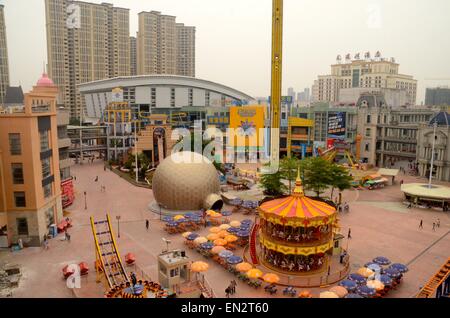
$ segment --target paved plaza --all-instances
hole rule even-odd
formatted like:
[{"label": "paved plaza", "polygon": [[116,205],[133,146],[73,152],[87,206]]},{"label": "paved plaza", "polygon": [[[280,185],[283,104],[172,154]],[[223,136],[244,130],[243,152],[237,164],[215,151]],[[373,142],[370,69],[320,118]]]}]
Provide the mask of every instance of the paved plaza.
[{"label": "paved plaza", "polygon": [[[151,190],[133,186],[109,170],[104,172],[102,161],[92,164],[76,165],[71,169],[76,178],[75,184],[77,199],[67,211],[74,225],[70,230],[71,242],[63,241],[63,234],[50,241],[49,250],[45,251],[41,248],[28,248],[18,252],[0,251],[0,262],[7,262],[21,265],[23,273],[19,288],[13,290],[13,297],[74,297],[81,293],[75,293],[67,288],[61,271],[64,266],[71,263],[87,262],[90,267],[90,274],[81,282],[95,287],[82,293],[84,297],[102,297],[103,289],[101,285],[94,285],[95,273],[93,266],[95,258],[94,244],[89,218],[105,219],[106,213],[111,214],[116,235],[118,231],[116,217],[120,214],[120,236],[117,240],[119,249],[122,256],[130,252],[136,254],[138,269],[157,281],[157,256],[165,247],[162,237],[172,240],[170,249],[185,248],[181,235],[170,236],[165,232],[163,223],[159,221],[159,216],[149,212],[148,206],[154,198]],[[350,227],[353,239],[344,241],[344,246],[349,248],[351,268],[355,271],[376,256],[385,256],[393,261],[407,264],[410,270],[397,290],[390,293],[389,297],[412,297],[449,257],[450,245],[450,213],[432,210],[418,209],[408,209],[402,202],[403,195],[400,191],[400,184],[377,190],[350,190],[343,193],[343,201],[350,202],[350,212],[340,215],[342,234],[346,236]],[[209,270],[205,274],[205,278],[213,289],[216,297],[224,297],[226,288],[234,277],[218,265],[211,261]],[[236,297],[269,297],[261,290],[256,290],[238,282]],[[205,260],[202,256],[191,250],[186,251],[192,261]],[[427,182],[414,177],[399,176],[406,182]],[[441,226],[433,232],[432,225],[439,217]],[[247,218],[240,212],[231,218],[239,220]],[[150,219],[150,230],[146,232],[145,219]],[[419,229],[420,219],[425,223],[423,229]],[[86,211],[83,192],[87,192]],[[103,185],[107,188],[105,193],[100,190]],[[313,290],[314,295],[318,295],[319,290]],[[95,182],[96,175],[100,181]]]}]

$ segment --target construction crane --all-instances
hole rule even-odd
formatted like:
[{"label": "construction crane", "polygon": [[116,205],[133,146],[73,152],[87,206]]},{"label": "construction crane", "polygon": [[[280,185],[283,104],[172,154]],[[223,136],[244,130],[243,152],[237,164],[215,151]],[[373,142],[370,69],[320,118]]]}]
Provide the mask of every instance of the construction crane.
[{"label": "construction crane", "polygon": [[270,104],[271,114],[271,150],[270,154],[272,163],[279,161],[280,131],[281,94],[282,92],[282,58],[283,36],[283,0],[273,0],[272,35],[272,64],[271,87],[271,100]]}]

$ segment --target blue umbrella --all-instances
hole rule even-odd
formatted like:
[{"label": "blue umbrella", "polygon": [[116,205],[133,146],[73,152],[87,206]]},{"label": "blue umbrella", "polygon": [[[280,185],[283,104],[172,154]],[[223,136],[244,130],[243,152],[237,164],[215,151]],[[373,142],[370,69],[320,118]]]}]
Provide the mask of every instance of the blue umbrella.
[{"label": "blue umbrella", "polygon": [[409,269],[408,268],[406,265],[398,263],[397,263],[390,265],[390,268],[393,268],[401,273],[405,273],[408,272]]},{"label": "blue umbrella", "polygon": [[231,251],[227,250],[224,250],[219,253],[219,257],[226,259],[234,255]]},{"label": "blue umbrella", "polygon": [[232,212],[230,211],[223,211],[221,214],[223,215],[221,216],[228,217],[232,215]]},{"label": "blue umbrella", "polygon": [[389,265],[391,262],[388,258],[380,256],[375,258],[374,257],[373,262],[379,265],[381,265],[386,266],[384,265]]},{"label": "blue umbrella", "polygon": [[355,291],[358,286],[356,282],[351,280],[344,280],[339,283],[339,286],[341,286],[347,289],[349,292],[354,291]]},{"label": "blue umbrella", "polygon": [[192,213],[188,213],[184,215],[186,219],[187,218],[189,219],[197,217],[197,214],[190,212]]},{"label": "blue umbrella", "polygon": [[227,231],[232,234],[237,234],[240,230],[241,229],[237,228],[232,227],[227,230]]},{"label": "blue umbrella", "polygon": [[376,263],[369,263],[365,264],[365,267],[370,269],[376,273],[382,272],[381,271],[382,269],[380,265]]},{"label": "blue umbrella", "polygon": [[195,233],[190,234],[187,238],[187,240],[192,241],[196,240],[195,239],[199,237],[199,234]]},{"label": "blue umbrella", "polygon": [[163,217],[163,221],[166,223],[172,222],[174,221],[173,217],[168,216],[164,216],[166,217]]},{"label": "blue umbrella", "polygon": [[249,235],[251,234],[247,231],[239,231],[239,233],[238,231],[236,235],[239,237],[244,238],[251,236]]},{"label": "blue umbrella", "polygon": [[172,222],[168,222],[167,225],[170,227],[177,227],[179,223],[178,222],[170,221]]},{"label": "blue umbrella", "polygon": [[368,298],[372,297],[376,295],[376,290],[367,286],[368,285],[363,285],[357,288],[357,293],[362,296]]},{"label": "blue umbrella", "polygon": [[249,231],[250,229],[250,227],[249,226],[241,225],[241,227],[239,229],[242,231]]},{"label": "blue umbrella", "polygon": [[244,220],[240,223],[243,224],[248,224],[250,225],[254,222],[252,220],[248,219]]},{"label": "blue umbrella", "polygon": [[392,286],[393,281],[392,278],[387,275],[380,275],[379,279],[384,285],[390,287],[388,286]]},{"label": "blue umbrella", "polygon": [[242,204],[243,202],[241,199],[237,198],[238,199],[234,199],[230,201],[230,205],[237,206]]},{"label": "blue umbrella", "polygon": [[358,284],[362,284],[366,282],[366,278],[363,276],[359,274],[354,273],[349,275],[348,279],[353,281],[357,283]]},{"label": "blue umbrella", "polygon": [[189,221],[197,223],[202,221],[202,218],[196,217],[194,217],[189,220]]},{"label": "blue umbrella", "polygon": [[199,246],[203,249],[207,250],[211,250],[214,246],[214,244],[210,242],[207,242],[202,244]]},{"label": "blue umbrella", "polygon": [[348,294],[343,298],[356,299],[360,299],[365,298],[360,295],[352,293],[349,294]]},{"label": "blue umbrella", "polygon": [[388,276],[393,279],[397,279],[402,277],[402,274],[397,270],[393,268],[388,268],[384,270],[383,269],[383,274],[387,275]]},{"label": "blue umbrella", "polygon": [[227,259],[228,264],[235,265],[236,265],[243,262],[243,261],[242,257],[236,256],[232,256],[228,258]]}]

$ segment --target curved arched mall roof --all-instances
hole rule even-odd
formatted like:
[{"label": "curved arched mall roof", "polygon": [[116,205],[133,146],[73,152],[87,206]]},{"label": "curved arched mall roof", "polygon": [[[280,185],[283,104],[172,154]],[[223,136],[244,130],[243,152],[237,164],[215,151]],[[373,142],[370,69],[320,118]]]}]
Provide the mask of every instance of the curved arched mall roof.
[{"label": "curved arched mall roof", "polygon": [[203,89],[219,93],[241,100],[253,101],[255,99],[247,94],[227,86],[214,82],[191,77],[172,75],[142,75],[140,76],[118,77],[110,79],[101,80],[80,84],[78,86],[80,92],[85,94],[88,93],[111,91],[115,88],[120,87],[159,86],[171,86],[195,88]]}]

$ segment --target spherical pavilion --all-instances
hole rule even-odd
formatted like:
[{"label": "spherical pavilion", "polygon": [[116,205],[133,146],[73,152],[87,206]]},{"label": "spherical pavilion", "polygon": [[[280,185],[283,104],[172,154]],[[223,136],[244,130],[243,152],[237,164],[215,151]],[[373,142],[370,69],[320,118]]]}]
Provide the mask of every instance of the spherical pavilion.
[{"label": "spherical pavilion", "polygon": [[153,192],[156,200],[159,205],[168,210],[189,212],[206,208],[220,209],[223,205],[220,195],[220,186],[219,177],[216,168],[210,160],[200,154],[191,152],[179,152],[173,154],[165,159],[157,168],[153,177],[152,184]]},{"label": "spherical pavilion", "polygon": [[309,198],[305,196],[301,180],[298,175],[295,189],[289,197],[273,200],[262,204],[259,208],[261,230],[259,237],[261,252],[260,258],[265,265],[288,272],[301,274],[326,270],[328,262],[328,253],[333,247],[333,229],[337,218],[336,209],[327,203]]}]

